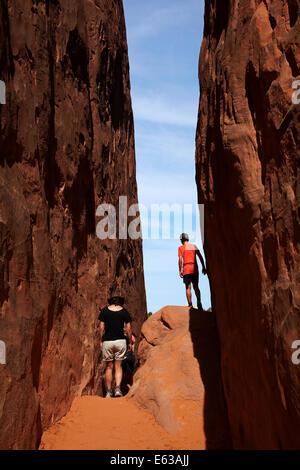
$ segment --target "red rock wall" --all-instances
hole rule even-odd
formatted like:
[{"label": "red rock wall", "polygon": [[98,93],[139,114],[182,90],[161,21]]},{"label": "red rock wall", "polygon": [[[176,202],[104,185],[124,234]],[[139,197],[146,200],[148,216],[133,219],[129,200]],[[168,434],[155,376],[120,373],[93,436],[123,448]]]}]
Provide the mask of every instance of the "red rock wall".
[{"label": "red rock wall", "polygon": [[216,312],[221,348],[222,375],[234,448],[300,448],[300,367],[291,362],[293,340],[300,339],[300,266],[299,247],[300,239],[299,218],[300,188],[300,106],[292,103],[292,84],[300,75],[300,5],[298,0],[242,0],[238,1],[206,0],[204,38],[201,50],[199,72],[201,91],[197,137],[197,180],[200,202],[205,204],[205,248],[212,293],[213,308]]},{"label": "red rock wall", "polygon": [[141,241],[120,240],[100,241],[96,236],[96,207],[102,202],[117,204],[119,195],[128,195],[129,205],[137,200],[135,172],[134,135],[131,105],[127,45],[122,0],[31,0],[2,0],[0,4],[0,76],[7,86],[7,103],[0,107],[0,337],[7,345],[7,365],[0,365],[0,448],[27,449],[36,447],[43,429],[66,413],[75,395],[101,393],[101,368],[99,364],[98,307],[104,305],[112,282],[126,290],[128,300],[127,307],[134,317],[134,331],[138,334],[146,312]]}]

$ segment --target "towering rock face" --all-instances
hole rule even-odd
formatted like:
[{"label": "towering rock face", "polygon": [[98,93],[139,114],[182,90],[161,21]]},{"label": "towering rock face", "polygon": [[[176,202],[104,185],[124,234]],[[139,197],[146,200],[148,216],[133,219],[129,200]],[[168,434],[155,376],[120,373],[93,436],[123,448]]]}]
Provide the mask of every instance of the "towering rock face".
[{"label": "towering rock face", "polygon": [[0,448],[35,448],[43,430],[67,411],[75,395],[101,393],[101,370],[99,363],[98,309],[105,305],[110,286],[123,287],[127,296],[127,307],[133,317],[133,329],[138,333],[146,313],[141,240],[100,240],[96,235],[97,222],[96,209],[102,202],[117,205],[120,194],[128,197],[128,205],[137,202],[133,122],[131,106],[128,59],[122,0],[31,0],[1,0],[0,5],[0,78],[6,85],[6,105],[0,104],[0,340],[5,342],[7,352],[6,365],[0,365]]},{"label": "towering rock face", "polygon": [[300,338],[300,263],[299,250],[300,236],[299,219],[300,189],[300,105],[292,101],[293,82],[300,78],[300,6],[298,0],[243,0],[237,1],[206,0],[204,38],[201,51],[199,72],[201,88],[196,158],[199,201],[205,204],[205,247],[212,293],[213,308],[216,312],[220,339],[222,376],[234,448],[299,448],[300,402],[300,366],[292,363],[292,342]]}]

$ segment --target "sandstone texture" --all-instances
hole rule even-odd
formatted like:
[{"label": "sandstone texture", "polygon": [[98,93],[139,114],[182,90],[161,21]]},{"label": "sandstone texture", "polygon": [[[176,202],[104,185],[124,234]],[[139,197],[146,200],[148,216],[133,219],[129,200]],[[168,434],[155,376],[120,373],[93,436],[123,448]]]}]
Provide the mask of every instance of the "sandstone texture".
[{"label": "sandstone texture", "polygon": [[211,287],[213,308],[215,312],[220,340],[222,377],[233,444],[234,448],[274,449],[299,448],[300,402],[300,366],[292,363],[292,342],[300,338],[300,228],[299,223],[300,181],[300,105],[292,100],[294,81],[300,78],[300,5],[298,0],[244,0],[236,1],[206,0],[204,36],[200,57],[199,73],[201,92],[197,134],[196,177],[200,203],[205,203],[205,251]]},{"label": "sandstone texture", "polygon": [[189,436],[191,445],[196,435],[202,449],[225,449],[231,447],[226,410],[222,388],[220,369],[217,331],[213,313],[209,312],[200,313],[197,309],[168,306],[151,316],[144,324],[142,328],[142,338],[139,345],[138,352],[139,368],[134,377],[133,385],[128,396],[133,398],[139,406],[153,414],[160,425],[173,435],[184,437]]},{"label": "sandstone texture", "polygon": [[0,449],[31,449],[37,446],[43,430],[67,412],[76,395],[102,393],[102,370],[99,365],[98,309],[104,306],[111,286],[123,288],[128,300],[126,306],[133,317],[133,330],[137,336],[146,314],[141,240],[100,240],[96,235],[96,209],[100,203],[118,204],[119,195],[128,195],[128,204],[137,203],[135,171],[134,134],[130,94],[129,70],[122,0],[5,0],[0,3],[0,78],[6,83],[6,104],[0,106],[0,340],[5,342],[7,352],[6,365],[0,365]]}]

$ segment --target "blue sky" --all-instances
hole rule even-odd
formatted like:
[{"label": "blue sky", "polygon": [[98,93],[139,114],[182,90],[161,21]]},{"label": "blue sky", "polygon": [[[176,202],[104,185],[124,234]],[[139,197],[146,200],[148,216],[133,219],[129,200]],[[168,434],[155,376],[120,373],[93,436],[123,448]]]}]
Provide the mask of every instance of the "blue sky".
[{"label": "blue sky", "polygon": [[[196,216],[197,194],[195,180],[195,137],[199,97],[198,70],[198,62],[203,30],[203,0],[189,0],[185,2],[177,0],[124,0],[130,65],[131,87],[135,125],[135,133],[138,189],[140,203],[150,208],[151,204],[194,204],[192,220],[182,229],[189,232],[199,226]],[[166,305],[184,305],[186,301],[184,285],[178,274],[178,258],[179,234],[175,231],[176,239],[158,240],[144,239],[144,263],[148,310],[154,312]],[[201,274],[199,282],[204,308],[211,306],[208,279]],[[145,236],[145,223],[142,230]]]}]

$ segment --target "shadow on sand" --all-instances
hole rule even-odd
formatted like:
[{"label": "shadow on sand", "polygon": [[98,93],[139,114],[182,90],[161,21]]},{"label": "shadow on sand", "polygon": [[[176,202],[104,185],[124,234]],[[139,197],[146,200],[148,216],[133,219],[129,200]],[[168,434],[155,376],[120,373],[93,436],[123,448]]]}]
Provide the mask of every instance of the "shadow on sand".
[{"label": "shadow on sand", "polygon": [[194,356],[198,361],[202,380],[205,389],[204,410],[204,429],[206,437],[206,445],[207,449],[231,449],[232,445],[229,428],[227,412],[223,390],[221,375],[220,358],[219,341],[214,312],[201,312],[196,309],[190,308],[190,331],[193,344]]}]

